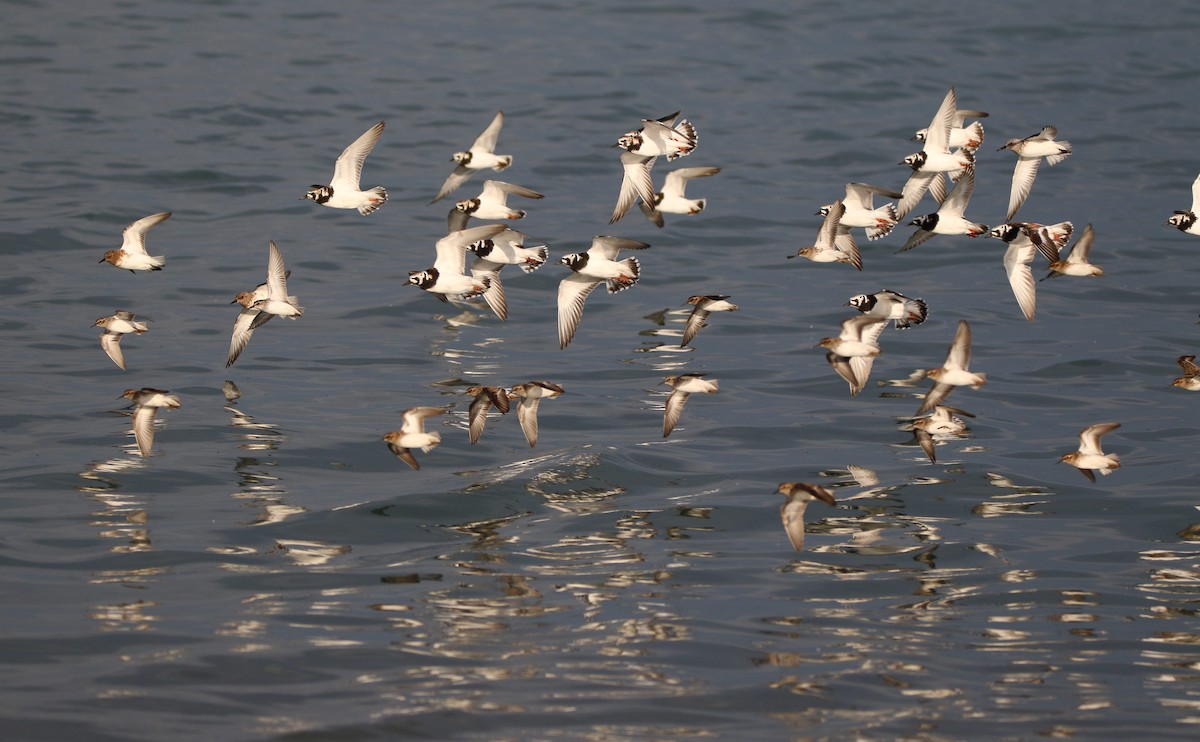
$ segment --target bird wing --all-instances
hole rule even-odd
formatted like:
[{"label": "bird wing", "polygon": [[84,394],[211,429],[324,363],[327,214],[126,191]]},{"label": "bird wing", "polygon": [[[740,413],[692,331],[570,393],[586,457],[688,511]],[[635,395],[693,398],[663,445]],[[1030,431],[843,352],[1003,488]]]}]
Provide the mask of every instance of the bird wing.
[{"label": "bird wing", "polygon": [[681,347],[685,346],[694,338],[701,328],[705,326],[705,321],[711,313],[706,310],[700,309],[698,305],[690,313],[686,322],[681,343]]},{"label": "bird wing", "polygon": [[502,111],[498,111],[494,118],[480,135],[475,140],[470,149],[475,150],[493,153],[503,124],[504,117]]},{"label": "bird wing", "polygon": [[100,336],[101,346],[111,360],[119,367],[125,371],[126,366],[120,344],[121,334],[117,333],[104,332]]},{"label": "bird wing", "polygon": [[123,231],[123,241],[122,248],[125,252],[146,254],[145,245],[145,237],[148,230],[170,217],[172,212],[160,212],[140,219],[128,225]]},{"label": "bird wing", "polygon": [[599,235],[594,237],[589,250],[603,258],[611,261],[615,260],[620,250],[624,249],[629,250],[650,248],[649,244],[629,239],[606,235]]},{"label": "bird wing", "polygon": [[502,203],[506,203],[506,195],[510,194],[532,199],[540,199],[544,198],[543,194],[539,193],[528,188],[498,180],[487,180],[484,184],[482,199],[490,197],[495,199]]},{"label": "bird wing", "polygon": [[1026,246],[1010,244],[1005,252],[1003,261],[1008,280],[1019,305],[1025,317],[1029,322],[1034,320],[1036,304],[1036,283],[1033,278],[1030,263],[1035,255],[1032,245]]},{"label": "bird wing", "polygon": [[418,462],[415,458],[410,449],[401,447],[391,443],[388,443],[389,448],[394,455],[415,470],[420,470],[420,466]]},{"label": "bird wing", "polygon": [[268,298],[275,301],[288,301],[288,296],[286,282],[288,274],[280,251],[274,241],[269,241],[269,256],[267,274]]},{"label": "bird wing", "polygon": [[[897,205],[897,219],[902,219],[913,210],[922,197],[940,175],[939,173],[919,171],[914,171],[904,185],[902,195]],[[944,183],[942,183],[943,197],[939,202],[944,199]]]},{"label": "bird wing", "polygon": [[1073,247],[1067,258],[1068,262],[1087,263],[1094,238],[1094,231],[1091,223],[1085,226]]},{"label": "bird wing", "polygon": [[457,165],[447,177],[435,197],[429,204],[435,203],[457,189],[470,178],[474,171],[461,165]]},{"label": "bird wing", "polygon": [[153,424],[155,416],[156,408],[138,405],[133,415],[133,430],[138,448],[142,457],[149,457],[152,448],[154,436]]},{"label": "bird wing", "polygon": [[503,224],[487,224],[452,232],[437,241],[435,245],[436,256],[434,266],[438,271],[449,275],[458,274],[465,274],[465,259],[468,245],[480,240],[490,238],[508,228]]},{"label": "bird wing", "polygon": [[684,198],[687,181],[694,178],[711,176],[721,171],[718,167],[690,167],[675,170],[667,174],[664,183],[663,190],[664,196],[674,196]]},{"label": "bird wing", "polygon": [[677,425],[689,394],[678,390],[673,390],[667,399],[665,406],[663,429],[663,437],[667,438]]},{"label": "bird wing", "polygon": [[540,399],[535,397],[525,397],[518,403],[518,420],[528,443],[531,448],[535,446],[537,441],[539,432],[537,415]]},{"label": "bird wing", "polygon": [[1079,452],[1085,454],[1100,455],[1104,455],[1100,445],[1100,438],[1109,432],[1120,427],[1120,423],[1111,422],[1107,423],[1096,424],[1084,429],[1080,434],[1080,447]]},{"label": "bird wing", "polygon": [[637,198],[648,204],[654,204],[654,189],[650,170],[657,158],[641,156],[627,151],[622,151],[621,160],[623,171],[623,177],[617,202],[609,223],[614,223],[624,216]]},{"label": "bird wing", "polygon": [[964,370],[968,369],[971,350],[971,333],[969,325],[965,320],[959,320],[955,336],[948,351],[944,367],[948,369],[959,369]]},{"label": "bird wing", "polygon": [[1018,156],[1012,180],[1006,221],[1010,221],[1021,206],[1029,194],[1038,171],[1041,160],[1041,157],[1027,158]]},{"label": "bird wing", "polygon": [[932,120],[926,135],[924,150],[932,152],[948,153],[950,132],[954,124],[954,117],[957,109],[955,88],[951,87],[948,91]]},{"label": "bird wing", "polygon": [[560,349],[565,348],[572,340],[582,316],[585,301],[587,297],[601,282],[573,272],[560,282],[558,292],[558,332],[560,344]]},{"label": "bird wing", "polygon": [[973,166],[968,166],[954,187],[939,208],[939,212],[949,216],[962,217],[975,188],[975,174]]},{"label": "bird wing", "polygon": [[235,321],[228,353],[226,367],[232,366],[248,344],[255,329],[271,319],[272,314],[247,307],[242,309]]},{"label": "bird wing", "polygon": [[340,188],[351,188],[355,191],[359,190],[361,170],[366,157],[372,150],[379,139],[384,127],[384,122],[380,121],[365,132],[347,147],[336,160],[334,174],[330,184],[336,193]]}]

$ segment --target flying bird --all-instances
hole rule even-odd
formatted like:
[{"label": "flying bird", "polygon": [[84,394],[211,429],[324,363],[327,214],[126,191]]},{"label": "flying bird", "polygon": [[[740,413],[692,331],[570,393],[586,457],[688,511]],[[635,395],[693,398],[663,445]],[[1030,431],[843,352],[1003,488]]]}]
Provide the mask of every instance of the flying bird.
[{"label": "flying bird", "polygon": [[718,392],[718,381],[704,379],[705,373],[690,373],[665,377],[661,383],[671,386],[672,390],[665,405],[663,428],[663,439],[667,438],[677,425],[689,395],[695,393],[711,394]]},{"label": "flying bird", "polygon": [[1008,210],[1005,220],[1009,222],[1022,205],[1030,192],[1042,159],[1050,166],[1057,164],[1072,154],[1072,144],[1065,140],[1056,140],[1057,130],[1054,126],[1046,125],[1039,133],[1020,139],[1011,139],[997,151],[1012,150],[1018,157],[1012,180]]},{"label": "flying bird", "polygon": [[703,198],[697,199],[687,199],[685,193],[687,183],[692,179],[711,176],[721,172],[719,167],[692,167],[676,169],[666,175],[662,191],[654,193],[652,201],[639,201],[639,207],[649,220],[660,228],[664,227],[665,221],[662,214],[666,213],[686,215],[698,214],[705,209],[707,200]]},{"label": "flying bird", "polygon": [[126,389],[121,396],[131,401],[135,406],[133,417],[133,431],[140,455],[145,458],[151,454],[154,438],[154,423],[156,412],[159,408],[178,409],[181,405],[179,397],[167,391],[147,387],[140,389]]},{"label": "flying bird", "polygon": [[539,430],[537,414],[541,399],[552,399],[566,392],[560,385],[546,381],[531,381],[526,383],[512,386],[509,396],[510,400],[519,399],[518,408],[518,420],[528,443],[531,448],[535,446],[538,439]]},{"label": "flying bird", "polygon": [[829,490],[818,485],[804,482],[784,482],[778,486],[776,492],[785,496],[787,501],[780,507],[781,520],[793,548],[797,551],[803,550],[805,539],[805,530],[804,515],[809,503],[818,500],[832,507],[836,506],[835,498]]},{"label": "flying bird", "polygon": [[636,258],[630,257],[620,261],[615,260],[620,250],[645,249],[651,247],[646,243],[600,234],[594,238],[591,247],[585,252],[566,255],[558,262],[569,267],[572,272],[560,282],[558,292],[558,331],[561,350],[571,343],[581,319],[586,298],[603,281],[610,293],[616,293],[629,288],[637,283],[640,277],[640,265]]},{"label": "flying bird", "polygon": [[971,333],[969,325],[965,320],[960,320],[945,361],[942,367],[927,370],[925,375],[934,380],[934,385],[926,395],[917,413],[923,414],[942,402],[955,387],[962,386],[980,387],[986,383],[986,374],[969,371],[971,347]]},{"label": "flying bird", "polygon": [[494,153],[498,137],[503,124],[503,112],[499,111],[489,125],[475,140],[468,150],[454,153],[451,159],[456,165],[441,187],[438,193],[430,203],[435,203],[458,188],[477,171],[491,168],[497,171],[502,171],[511,165],[513,159],[511,155],[498,155]]},{"label": "flying bird", "polygon": [[107,251],[99,263],[107,262],[117,267],[134,272],[138,270],[149,271],[161,270],[165,261],[163,256],[149,256],[145,248],[145,240],[147,231],[171,216],[171,212],[161,212],[140,219],[128,225],[123,231],[123,242],[121,248]]},{"label": "flying bird", "polygon": [[95,321],[94,326],[103,328],[103,332],[100,337],[101,346],[111,360],[124,371],[126,366],[120,342],[123,335],[132,333],[139,334],[147,332],[148,328],[145,323],[136,321],[133,313],[122,310],[116,310],[114,314],[110,316],[99,318]]},{"label": "flying bird", "polygon": [[437,446],[442,439],[437,431],[426,432],[425,427],[425,419],[444,414],[447,409],[436,407],[413,407],[402,412],[402,426],[400,430],[386,433],[383,437],[392,453],[415,470],[419,470],[420,466],[411,450],[419,448],[422,452],[427,453]]},{"label": "flying bird", "polygon": [[361,172],[365,159],[375,146],[384,128],[384,122],[380,121],[365,132],[346,148],[336,160],[334,173],[329,185],[312,185],[301,199],[307,199],[327,207],[345,209],[357,209],[362,216],[372,213],[388,202],[388,195],[384,186],[377,186],[365,191],[360,190]]},{"label": "flying bird", "polygon": [[1062,455],[1060,461],[1067,463],[1079,469],[1084,476],[1091,482],[1096,482],[1094,471],[1098,471],[1103,475],[1111,474],[1115,469],[1120,468],[1120,461],[1117,454],[1106,454],[1101,450],[1100,441],[1102,436],[1120,427],[1120,423],[1111,422],[1092,425],[1080,432],[1080,445],[1077,451]]}]

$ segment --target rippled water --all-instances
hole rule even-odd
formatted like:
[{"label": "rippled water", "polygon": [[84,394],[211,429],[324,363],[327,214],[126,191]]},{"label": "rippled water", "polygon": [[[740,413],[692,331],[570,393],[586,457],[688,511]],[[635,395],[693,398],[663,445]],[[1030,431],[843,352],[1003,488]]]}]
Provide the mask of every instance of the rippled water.
[{"label": "rippled water", "polygon": [[[1200,66],[1192,50],[1192,4],[1042,3],[819,6],[523,2],[483,11],[439,5],[94,2],[71,11],[47,2],[5,3],[0,86],[5,207],[0,213],[3,402],[0,652],[4,739],[558,739],[1098,737],[1191,737],[1200,718],[1195,396],[1170,386],[1177,355],[1196,352],[1195,238],[1161,225],[1173,210],[1190,207]],[[1094,224],[1104,278],[1040,283],[1037,322],[1023,321],[1004,278],[999,241],[943,237],[898,256],[906,230],[864,247],[864,271],[783,259],[816,235],[815,210],[853,180],[899,188],[908,172],[897,165],[952,84],[963,106],[990,111],[970,216],[993,225],[1004,216],[1013,157],[995,147],[1053,122],[1076,154],[1040,174],[1020,218]],[[553,299],[563,266],[507,276],[510,321],[444,304],[405,284],[408,271],[428,267],[450,203],[428,204],[451,164],[499,108],[507,117],[498,148],[516,159],[503,178],[544,192],[520,228],[551,245],[552,261],[605,232],[647,241],[641,285],[617,295],[593,294],[573,345],[557,350]],[[700,147],[680,165],[723,168],[688,188],[710,207],[658,230],[636,212],[608,226],[621,172],[609,144],[640,119],[681,109],[698,126]],[[903,334],[888,329],[868,390],[853,399],[813,346],[846,316],[849,296],[886,286],[929,301],[931,320]],[[956,391],[949,401],[976,414],[969,437],[940,446],[934,466],[897,424],[918,407],[917,387],[874,385],[940,363],[960,317],[974,329],[973,367],[988,373],[987,387]],[[235,367],[222,368],[238,293],[262,280],[268,239],[280,244],[306,315],[261,328]],[[392,201],[369,218],[296,200],[354,137],[382,118],[388,127],[364,169],[364,185],[386,184]],[[545,378],[568,392],[542,405],[539,446],[529,450],[512,415],[492,421],[478,446],[466,442],[464,387]],[[451,405],[441,444],[410,471],[379,440],[411,405]],[[162,273],[133,275],[96,262],[130,221],[166,209],[175,215],[149,234],[150,252],[168,257]],[[184,407],[163,413],[152,457],[138,458],[118,394],[145,385],[178,392]],[[789,479],[834,487],[839,507],[812,506],[806,551],[793,552],[779,522],[775,485]],[[1086,424],[1121,421],[1104,442],[1124,467],[1093,485],[1057,461]],[[660,439],[665,374],[707,371],[722,390],[690,399],[678,430]],[[91,322],[121,307],[153,319],[150,333],[123,341],[129,372],[105,359]],[[677,341],[686,296],[729,293],[742,310],[714,317],[686,354],[658,350]],[[479,175],[455,195],[478,193]]]}]

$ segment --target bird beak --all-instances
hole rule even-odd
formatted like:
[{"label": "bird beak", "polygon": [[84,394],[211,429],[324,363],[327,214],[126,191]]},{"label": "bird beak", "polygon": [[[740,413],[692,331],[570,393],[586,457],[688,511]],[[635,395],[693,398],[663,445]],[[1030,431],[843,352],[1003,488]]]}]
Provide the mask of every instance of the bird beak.
[{"label": "bird beak", "polygon": [[620,144],[618,143],[613,143],[610,148],[616,148],[620,147]]},{"label": "bird beak", "polygon": [[98,261],[98,263],[102,263],[106,262],[106,258],[102,258],[102,259]]}]

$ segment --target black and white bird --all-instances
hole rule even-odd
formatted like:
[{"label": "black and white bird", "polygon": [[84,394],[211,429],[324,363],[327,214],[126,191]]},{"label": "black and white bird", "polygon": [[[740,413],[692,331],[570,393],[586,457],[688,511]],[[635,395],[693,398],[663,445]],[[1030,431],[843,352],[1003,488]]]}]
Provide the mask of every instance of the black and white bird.
[{"label": "black and white bird", "polygon": [[887,289],[883,289],[873,294],[861,294],[853,297],[843,306],[851,306],[868,316],[894,320],[895,329],[905,329],[922,323],[927,319],[928,309],[924,300],[919,298],[910,298],[898,292]]},{"label": "black and white bird", "polygon": [[965,169],[974,162],[974,154],[962,148],[950,151],[950,134],[954,125],[957,103],[955,88],[950,88],[934,116],[927,130],[922,151],[907,156],[899,164],[908,165],[913,171],[902,190],[902,196],[896,210],[898,219],[904,218],[916,205],[928,190],[940,204],[946,196],[944,180],[940,177],[940,173],[954,173]]},{"label": "black and white bird", "polygon": [[448,301],[450,297],[470,298],[482,294],[488,304],[501,320],[507,317],[507,306],[502,292],[497,296],[494,292],[490,299],[486,293],[490,283],[489,277],[478,278],[465,273],[466,255],[471,244],[495,236],[508,228],[502,224],[489,224],[453,232],[438,240],[435,246],[436,256],[434,266],[422,271],[410,271],[408,282],[436,296],[443,302]]},{"label": "black and white bird", "polygon": [[435,203],[458,188],[476,172],[490,168],[500,172],[510,166],[513,160],[512,155],[498,155],[494,152],[504,119],[503,112],[499,111],[489,125],[475,140],[468,150],[454,153],[451,160],[457,164],[451,174],[447,177],[436,196],[430,203]]},{"label": "black and white bird", "polygon": [[690,154],[696,146],[698,137],[694,126],[687,119],[676,121],[680,112],[679,111],[656,120],[643,119],[641,129],[628,132],[621,136],[614,145],[636,155],[653,157],[664,156],[671,160]]},{"label": "black and white bird", "polygon": [[582,315],[586,298],[603,281],[610,293],[616,293],[629,288],[637,283],[640,277],[640,264],[636,258],[631,257],[618,261],[617,256],[620,250],[639,250],[649,248],[649,244],[628,239],[605,235],[597,235],[593,240],[591,247],[585,252],[566,255],[558,262],[569,267],[572,272],[560,282],[558,290],[558,332],[561,349],[567,347],[573,339]]},{"label": "black and white bird", "polygon": [[663,379],[662,383],[670,386],[672,390],[667,399],[665,407],[663,426],[663,439],[667,438],[675,428],[680,418],[688,397],[695,393],[712,394],[718,392],[719,382],[715,379],[710,380],[703,378],[707,374],[699,373],[684,374],[668,376]]},{"label": "black and white bird", "polygon": [[366,157],[377,143],[384,128],[384,122],[380,121],[365,132],[345,149],[336,160],[334,175],[329,185],[312,185],[309,190],[301,199],[308,199],[327,207],[345,209],[357,209],[361,215],[370,214],[385,204],[389,198],[384,186],[376,186],[365,191],[360,190],[361,171]]},{"label": "black and white bird", "polygon": [[1172,216],[1167,220],[1166,225],[1174,226],[1182,232],[1194,235],[1200,235],[1200,224],[1197,217],[1200,212],[1200,175],[1192,183],[1192,203],[1190,209],[1185,211],[1181,210],[1174,211]]},{"label": "black and white bird", "polygon": [[[990,115],[986,112],[964,109],[956,109],[953,116],[948,144],[952,148],[962,148],[969,152],[974,152],[980,147],[984,139],[984,129],[981,122],[977,121],[968,126],[964,126],[965,120],[969,118],[985,118]],[[928,132],[928,128],[917,131],[911,139],[925,142]]]},{"label": "black and white bird", "polygon": [[663,213],[687,215],[697,214],[705,209],[707,202],[704,198],[688,199],[685,194],[687,183],[692,179],[711,176],[721,172],[719,167],[692,167],[676,169],[666,175],[662,191],[653,193],[653,200],[649,202],[640,200],[638,206],[651,222],[660,228],[664,227]]},{"label": "black and white bird", "polygon": [[506,229],[493,237],[484,239],[471,243],[468,248],[475,258],[470,263],[469,269],[472,276],[482,280],[487,278],[488,286],[483,295],[484,299],[499,315],[502,307],[503,318],[507,318],[507,304],[499,272],[507,265],[518,265],[524,273],[532,272],[545,263],[548,254],[546,244],[525,248],[526,235],[516,230]]},{"label": "black and white bird", "polygon": [[781,520],[789,540],[796,551],[802,551],[805,540],[805,527],[804,516],[809,503],[818,500],[830,506],[836,506],[835,498],[829,490],[816,484],[801,482],[784,482],[778,486],[776,492],[788,498],[780,508]]},{"label": "black and white bird", "polygon": [[1065,140],[1056,140],[1057,130],[1054,126],[1046,125],[1039,133],[1023,138],[1010,140],[997,151],[1002,151],[1006,149],[1013,151],[1018,157],[1012,180],[1008,209],[1005,221],[1010,221],[1026,199],[1031,189],[1043,158],[1049,166],[1056,165],[1072,154],[1072,144]]},{"label": "black and white bird", "polygon": [[[847,228],[864,228],[869,240],[874,241],[890,234],[898,222],[898,218],[895,205],[889,202],[875,208],[873,202],[874,193],[888,198],[901,199],[903,194],[887,189],[865,183],[846,183],[844,200],[845,212],[840,220],[841,226]],[[818,210],[817,215],[827,216],[834,204],[826,204]]]},{"label": "black and white bird", "polygon": [[480,194],[476,198],[461,200],[456,203],[455,209],[469,217],[487,220],[513,220],[525,218],[527,212],[509,207],[507,203],[507,196],[513,195],[531,199],[544,199],[543,194],[524,187],[497,180],[485,180]]},{"label": "black and white bird", "polygon": [[987,236],[1000,239],[1007,244],[1003,262],[1010,286],[1022,312],[1028,321],[1034,321],[1036,306],[1036,284],[1032,275],[1031,262],[1038,251],[1051,262],[1057,260],[1059,250],[1073,232],[1072,222],[1065,221],[1047,226],[1035,223],[1016,222],[998,226],[989,232]]},{"label": "black and white bird", "polygon": [[967,168],[937,211],[914,219],[909,223],[918,227],[901,248],[901,252],[909,250],[927,241],[936,235],[964,235],[975,237],[985,233],[988,229],[987,225],[973,222],[965,217],[964,212],[973,193],[975,182],[974,166]]}]

